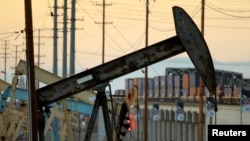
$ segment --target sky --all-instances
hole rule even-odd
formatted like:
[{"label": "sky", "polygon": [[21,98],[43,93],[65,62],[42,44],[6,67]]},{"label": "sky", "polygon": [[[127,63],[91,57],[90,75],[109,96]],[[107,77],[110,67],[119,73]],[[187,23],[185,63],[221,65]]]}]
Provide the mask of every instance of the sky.
[{"label": "sky", "polygon": [[[229,70],[244,72],[244,77],[250,78],[250,74],[248,70],[250,69],[250,35],[250,0],[205,0],[205,15],[204,38],[209,48],[213,60],[220,63],[215,64],[215,68],[226,68]],[[105,24],[105,62],[112,60],[145,47],[146,4],[146,0],[106,0],[105,15],[105,20],[107,24]],[[76,0],[76,50],[75,57],[76,73],[83,71],[102,64],[102,47],[103,41],[102,30],[102,4],[103,0]],[[0,51],[1,62],[0,71],[4,70],[5,66],[4,55],[6,46],[7,61],[6,65],[7,73],[7,80],[10,84],[13,75],[15,63],[20,59],[25,59],[25,34],[20,32],[25,29],[24,5],[24,1],[16,0],[9,0],[7,1],[2,1],[0,7],[0,38],[1,42]],[[201,28],[201,0],[149,0],[149,28],[148,43],[149,45],[166,39],[176,35],[174,25],[172,6],[180,6],[190,15],[198,27]],[[54,0],[32,0],[32,7],[34,46],[35,62],[37,62],[37,56],[40,56],[40,67],[52,72],[53,64],[53,18],[51,14],[54,10]],[[61,31],[63,18],[63,0],[58,0],[58,25],[59,29],[58,36],[58,75],[61,76],[62,60],[63,35]],[[182,66],[188,62],[180,62],[175,60],[170,59],[159,62],[154,66],[150,66],[150,77],[158,75],[164,75],[164,71],[165,67],[173,66],[176,67]],[[135,72],[113,81],[114,88],[124,88],[123,82],[125,77],[143,77],[144,75],[141,70]],[[70,19],[71,15],[71,1],[68,0],[68,18]],[[68,52],[67,57],[69,66],[69,56],[70,32],[68,32]],[[40,29],[40,55],[38,55],[38,39]],[[172,58],[187,57],[187,53],[183,53]],[[0,79],[4,79],[4,74],[1,72]],[[68,28],[70,28],[70,20],[69,21]],[[187,63],[192,66],[191,62]]]}]

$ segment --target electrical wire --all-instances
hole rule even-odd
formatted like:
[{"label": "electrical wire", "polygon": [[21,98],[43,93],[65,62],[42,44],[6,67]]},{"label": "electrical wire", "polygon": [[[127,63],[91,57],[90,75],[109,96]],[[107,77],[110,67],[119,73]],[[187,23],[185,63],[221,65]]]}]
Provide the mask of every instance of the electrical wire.
[{"label": "electrical wire", "polygon": [[206,2],[205,5],[211,9],[215,11],[224,15],[236,18],[250,18],[250,16],[246,16],[236,15],[231,14],[221,11],[224,9],[220,9],[212,5],[208,5],[210,4]]}]

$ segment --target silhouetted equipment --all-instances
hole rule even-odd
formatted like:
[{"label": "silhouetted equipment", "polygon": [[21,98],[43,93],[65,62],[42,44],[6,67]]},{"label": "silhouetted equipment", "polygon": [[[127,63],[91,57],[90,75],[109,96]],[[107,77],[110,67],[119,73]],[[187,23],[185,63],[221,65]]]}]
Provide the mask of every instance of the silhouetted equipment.
[{"label": "silhouetted equipment", "polygon": [[[198,72],[202,78],[206,86],[210,93],[216,95],[216,89],[215,72],[211,56],[208,48],[206,43],[203,38],[199,30],[188,14],[181,8],[177,6],[173,7],[173,12],[177,36],[172,37],[163,41],[161,41],[152,45],[116,59],[80,73],[71,76],[54,83],[46,86],[37,90],[38,107],[42,107],[62,99],[67,98],[80,92],[89,89],[91,89],[96,86],[105,83],[107,83],[111,80],[145,67],[160,61],[177,55],[186,51],[193,63]],[[107,135],[107,140],[112,141],[112,136],[110,123],[106,107],[106,96],[102,90],[97,96],[95,102],[95,106],[102,106],[104,107],[103,111],[105,120],[105,127]],[[93,109],[92,113],[93,119],[97,114],[98,110]],[[94,124],[93,120],[89,122],[88,128],[91,129]],[[90,136],[86,139],[84,140],[90,140]]]}]

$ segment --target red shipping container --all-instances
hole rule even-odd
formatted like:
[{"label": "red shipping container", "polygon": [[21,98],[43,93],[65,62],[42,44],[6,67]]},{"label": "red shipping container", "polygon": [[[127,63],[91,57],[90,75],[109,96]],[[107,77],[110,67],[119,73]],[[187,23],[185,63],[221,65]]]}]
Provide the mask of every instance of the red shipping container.
[{"label": "red shipping container", "polygon": [[182,75],[182,88],[184,89],[188,89],[189,87],[189,75],[185,73],[185,74]]},{"label": "red shipping container", "polygon": [[190,87],[189,90],[189,96],[196,96],[197,94],[197,87]]},{"label": "red shipping container", "polygon": [[239,88],[235,87],[233,93],[233,97],[241,97],[241,88]]}]

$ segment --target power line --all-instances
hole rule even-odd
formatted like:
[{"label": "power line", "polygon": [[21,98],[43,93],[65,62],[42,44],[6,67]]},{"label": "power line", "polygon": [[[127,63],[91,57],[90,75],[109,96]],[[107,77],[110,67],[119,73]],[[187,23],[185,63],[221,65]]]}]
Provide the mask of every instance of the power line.
[{"label": "power line", "polygon": [[222,11],[222,9],[219,10],[219,8],[213,6],[208,4],[209,3],[204,4],[211,9],[215,11],[224,15],[225,15],[236,18],[250,18],[250,16],[243,16],[230,14]]}]

